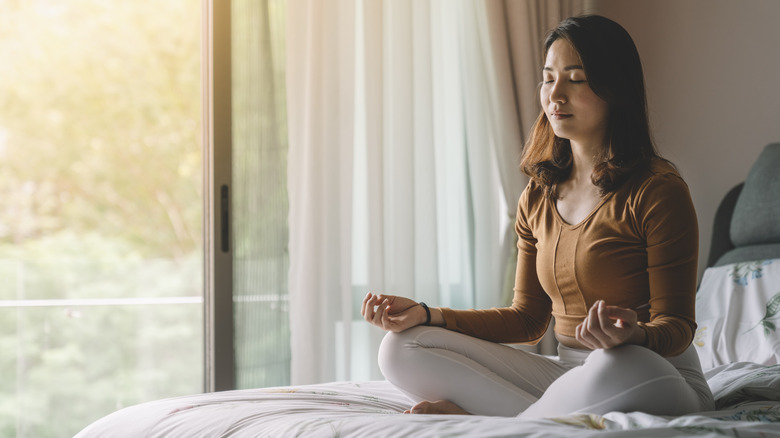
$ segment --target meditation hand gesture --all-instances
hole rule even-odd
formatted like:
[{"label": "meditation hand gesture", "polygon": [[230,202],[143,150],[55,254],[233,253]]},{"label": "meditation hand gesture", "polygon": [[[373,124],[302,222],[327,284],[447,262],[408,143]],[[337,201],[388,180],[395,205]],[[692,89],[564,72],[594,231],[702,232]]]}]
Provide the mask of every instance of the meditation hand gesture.
[{"label": "meditation hand gesture", "polygon": [[362,302],[361,313],[365,320],[374,325],[388,331],[395,332],[400,332],[412,327],[425,323],[426,319],[426,313],[424,308],[415,301],[404,297],[380,294],[376,295],[369,292]]},{"label": "meditation hand gesture", "polygon": [[607,306],[603,300],[598,300],[590,309],[584,321],[576,327],[576,340],[589,349],[608,349],[625,344],[634,344],[643,345],[646,340],[646,334],[643,328],[637,324],[637,314],[634,310],[615,306]]}]

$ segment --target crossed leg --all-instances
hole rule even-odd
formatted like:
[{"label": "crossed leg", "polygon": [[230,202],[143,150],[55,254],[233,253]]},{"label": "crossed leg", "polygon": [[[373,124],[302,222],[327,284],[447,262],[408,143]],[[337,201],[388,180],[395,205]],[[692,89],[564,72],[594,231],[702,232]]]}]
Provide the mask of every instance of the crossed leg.
[{"label": "crossed leg", "polygon": [[675,358],[665,358],[644,347],[629,345],[589,353],[583,363],[564,361],[531,353],[435,327],[416,327],[400,333],[388,333],[380,346],[379,363],[385,377],[417,403],[408,413],[446,413],[509,416],[519,415],[524,418],[561,416],[576,413],[601,414],[612,411],[640,411],[658,415],[677,415],[709,409],[712,405],[712,396],[702,374],[694,348]]}]

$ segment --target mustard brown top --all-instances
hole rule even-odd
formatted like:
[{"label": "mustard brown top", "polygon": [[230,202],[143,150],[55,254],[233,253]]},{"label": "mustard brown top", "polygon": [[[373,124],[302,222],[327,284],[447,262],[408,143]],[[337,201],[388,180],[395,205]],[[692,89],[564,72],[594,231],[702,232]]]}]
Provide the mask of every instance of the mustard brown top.
[{"label": "mustard brown top", "polygon": [[515,229],[518,235],[518,255],[513,303],[510,307],[481,310],[457,310],[441,308],[446,328],[480,338],[503,343],[537,343],[545,333],[551,317],[555,317],[555,333],[574,338],[576,327],[585,317],[591,305],[602,298],[609,305],[634,309],[647,303],[651,306],[637,311],[640,325],[647,331],[647,347],[664,356],[681,354],[692,342],[696,327],[694,314],[697,271],[698,229],[696,215],[687,186],[673,166],[662,160],[654,160],[648,169],[640,170],[616,191],[606,195],[589,215],[579,224],[567,224],[559,215],[554,201],[544,197],[541,185],[531,181],[519,199]]}]

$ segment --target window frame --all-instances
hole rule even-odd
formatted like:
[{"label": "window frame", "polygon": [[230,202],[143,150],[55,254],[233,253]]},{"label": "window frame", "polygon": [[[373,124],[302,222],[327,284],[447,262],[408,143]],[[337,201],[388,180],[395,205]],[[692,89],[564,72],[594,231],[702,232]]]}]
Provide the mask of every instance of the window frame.
[{"label": "window frame", "polygon": [[207,392],[221,391],[235,389],[235,365],[233,295],[233,268],[230,223],[230,192],[232,177],[231,159],[232,149],[231,18],[231,1],[203,0],[203,106],[204,130],[203,134],[204,212],[203,216],[204,244],[204,387]]}]

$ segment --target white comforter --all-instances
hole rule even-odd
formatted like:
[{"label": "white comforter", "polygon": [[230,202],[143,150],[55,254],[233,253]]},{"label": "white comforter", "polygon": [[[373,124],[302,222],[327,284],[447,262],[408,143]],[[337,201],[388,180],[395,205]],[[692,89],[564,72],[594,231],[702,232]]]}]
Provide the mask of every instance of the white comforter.
[{"label": "white comforter", "polygon": [[694,341],[715,399],[718,410],[673,418],[652,416],[640,413],[609,413],[603,416],[575,416],[538,420],[476,416],[403,415],[412,402],[386,382],[378,381],[361,383],[345,382],[316,385],[233,391],[167,399],[126,408],[99,420],[82,431],[76,438],[111,437],[355,437],[442,436],[459,437],[681,437],[780,437],[780,365],[772,365],[780,361],[780,259],[741,263],[708,269],[704,274],[697,298],[697,320],[699,327]]},{"label": "white comforter", "polygon": [[95,422],[78,434],[76,438],[109,437],[343,437],[397,437],[402,436],[429,437],[549,437],[553,436],[602,437],[659,437],[682,436],[709,437],[780,437],[780,365],[766,366],[750,363],[738,363],[712,369],[706,373],[719,410],[672,418],[636,413],[609,413],[603,416],[573,416],[539,420],[477,416],[405,415],[401,413],[410,406],[410,401],[385,381],[360,382],[339,382],[326,384],[231,391],[174,398],[147,403],[123,409]]}]

